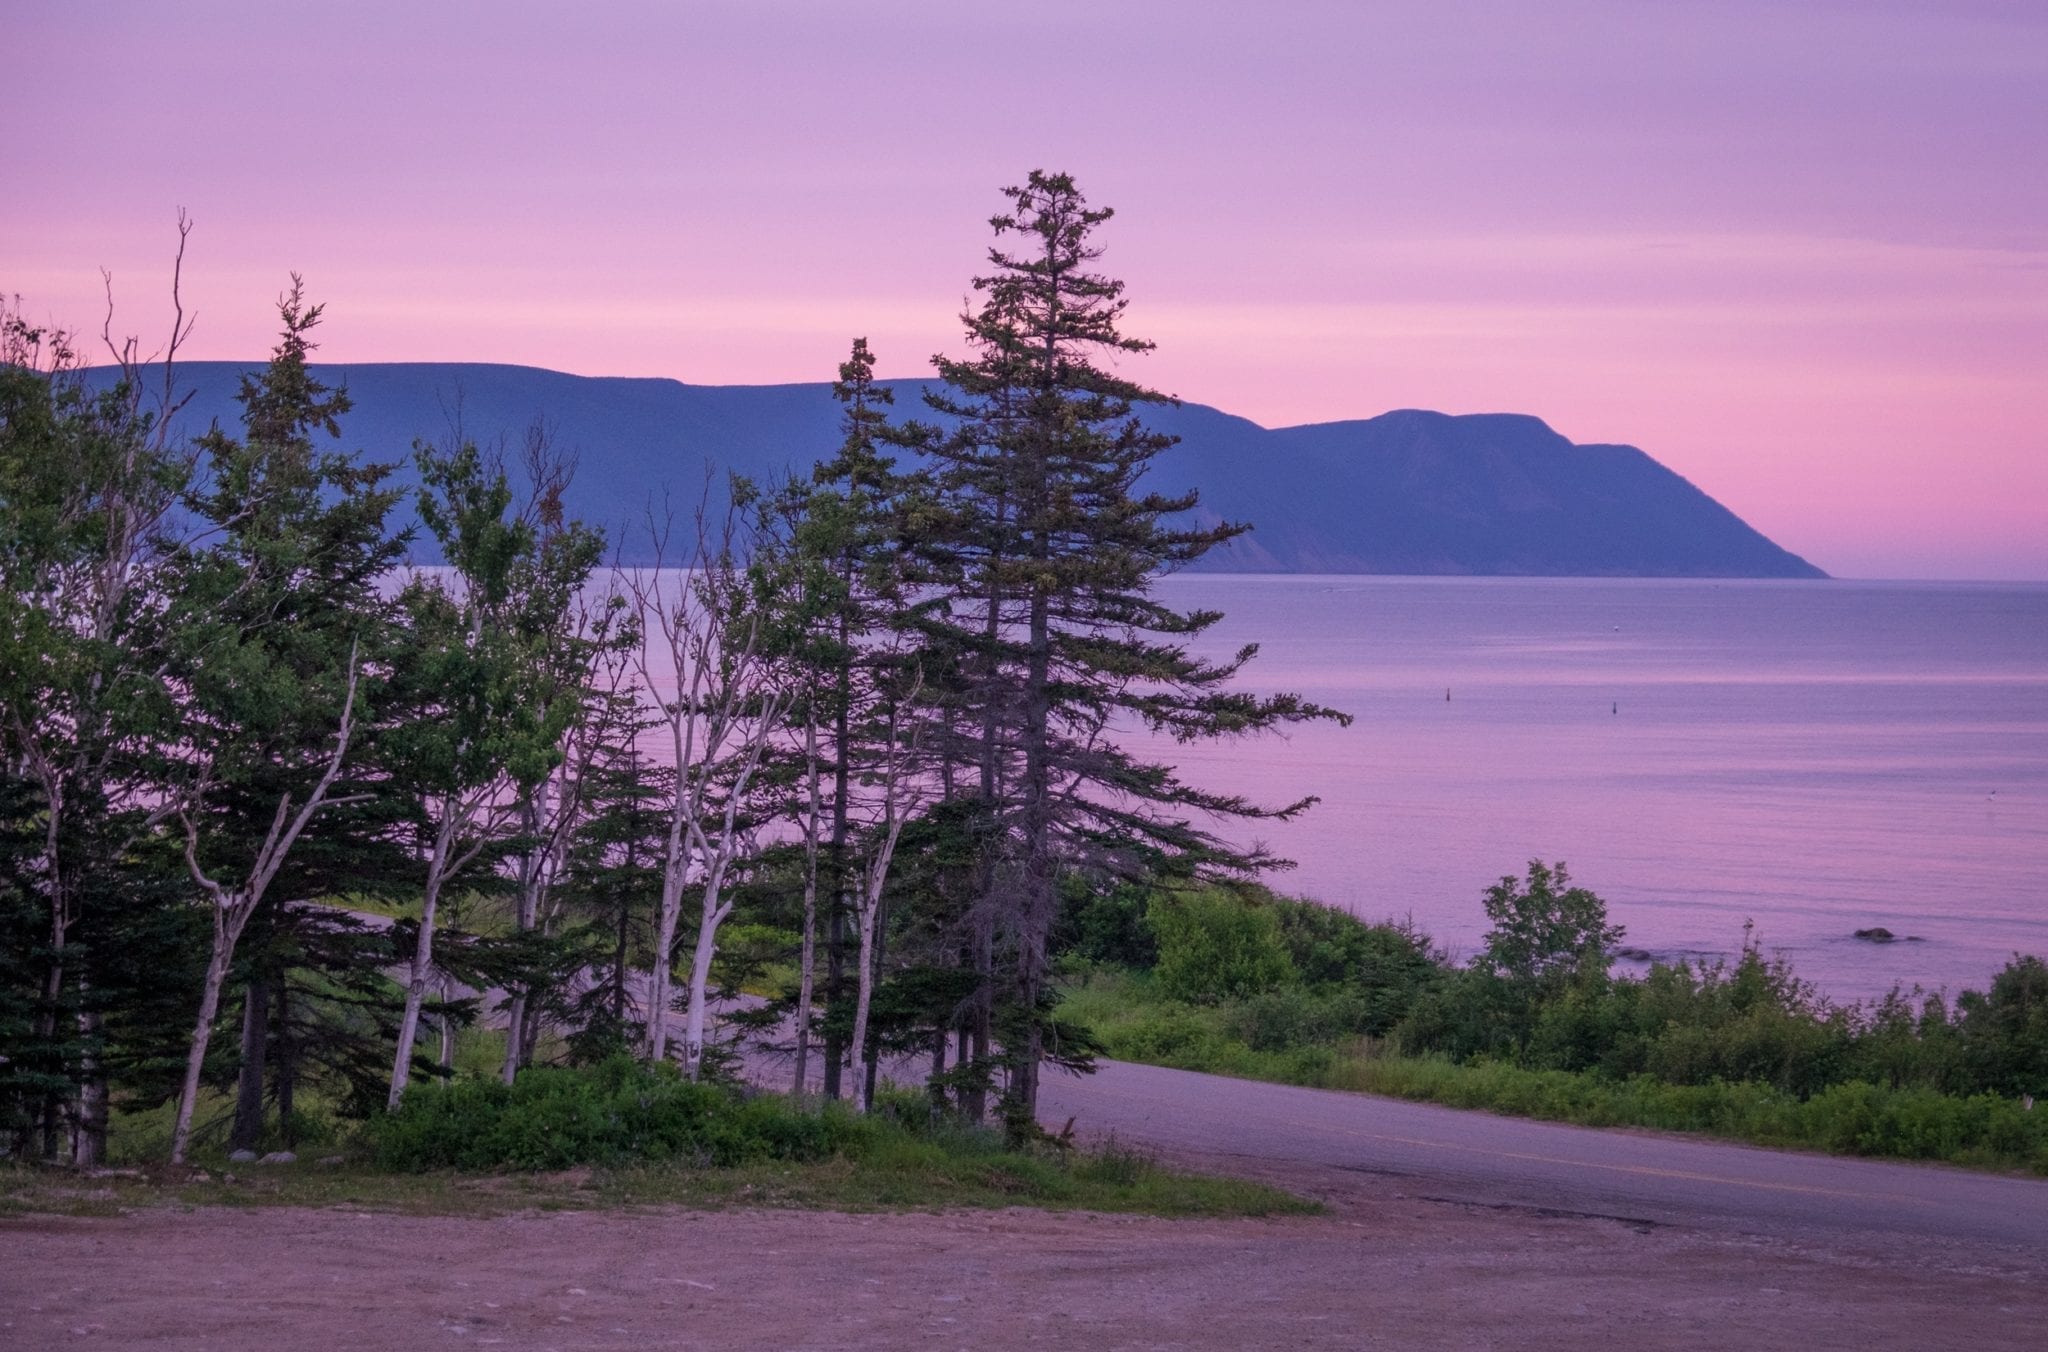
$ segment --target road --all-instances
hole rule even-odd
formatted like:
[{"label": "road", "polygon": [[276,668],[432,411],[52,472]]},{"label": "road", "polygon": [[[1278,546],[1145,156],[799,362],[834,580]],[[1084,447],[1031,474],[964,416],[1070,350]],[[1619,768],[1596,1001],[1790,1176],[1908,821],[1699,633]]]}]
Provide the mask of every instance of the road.
[{"label": "road", "polygon": [[[1289,1174],[1298,1179],[1329,1170],[1384,1180],[1405,1197],[1824,1243],[1921,1242],[1994,1246],[2032,1263],[2048,1263],[2048,1180],[1968,1171],[1950,1167],[1770,1150],[1669,1133],[1576,1127],[1359,1094],[1265,1083],[1104,1059],[1092,1077],[1047,1071],[1041,1082],[1041,1121],[1055,1132],[1071,1117],[1079,1131]],[[745,1056],[748,1077],[767,1086],[786,1088],[787,1057],[757,1049]],[[922,1065],[910,1061],[888,1069],[907,1084],[921,1080]],[[813,1061],[814,1085],[823,1068]]]},{"label": "road", "polygon": [[2048,1180],[1978,1173],[1946,1167],[1767,1150],[1670,1134],[1573,1127],[1356,1094],[1239,1080],[1105,1060],[1092,1078],[1048,1073],[1041,1087],[1041,1118],[1054,1129],[1072,1116],[1083,1133],[1107,1133],[1177,1152],[1196,1152],[1270,1165],[1349,1171],[1388,1178],[1406,1195],[1433,1200],[1606,1217],[1648,1225],[1679,1225],[1801,1240],[1880,1239],[1986,1244],[2048,1258]]}]

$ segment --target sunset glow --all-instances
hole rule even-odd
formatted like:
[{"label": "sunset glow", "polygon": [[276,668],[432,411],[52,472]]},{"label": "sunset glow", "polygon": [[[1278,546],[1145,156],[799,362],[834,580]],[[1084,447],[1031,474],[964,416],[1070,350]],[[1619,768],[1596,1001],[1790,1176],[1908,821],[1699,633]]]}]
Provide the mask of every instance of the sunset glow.
[{"label": "sunset glow", "polygon": [[0,222],[0,286],[36,316],[97,332],[109,269],[122,330],[160,331],[177,209],[194,217],[184,296],[200,318],[189,356],[251,359],[269,347],[272,299],[293,269],[328,307],[327,361],[483,360],[720,384],[828,380],[851,334],[867,334],[888,376],[925,374],[931,352],[958,350],[957,314],[1002,186],[1036,166],[1071,170],[1094,201],[1116,207],[1110,269],[1130,282],[1132,330],[1160,343],[1134,370],[1159,388],[1273,425],[1369,416],[1396,407],[1536,413],[1575,441],[1639,444],[1787,547],[1840,576],[2048,579],[2048,8],[2015,0],[1783,0],[1213,4],[633,4],[63,5],[11,5],[0,104],[11,134]]}]

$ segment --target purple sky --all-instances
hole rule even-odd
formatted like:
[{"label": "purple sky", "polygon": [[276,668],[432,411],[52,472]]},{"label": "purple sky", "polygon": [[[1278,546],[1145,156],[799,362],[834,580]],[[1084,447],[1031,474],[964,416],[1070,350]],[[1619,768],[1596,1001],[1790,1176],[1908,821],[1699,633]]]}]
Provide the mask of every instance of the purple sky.
[{"label": "purple sky", "polygon": [[101,266],[115,273],[121,329],[159,329],[176,208],[195,216],[185,295],[200,316],[191,356],[248,358],[268,349],[274,295],[294,268],[329,307],[323,355],[330,360],[477,360],[718,383],[827,379],[853,333],[869,335],[887,374],[924,374],[932,351],[958,351],[956,315],[1002,186],[1034,167],[1071,169],[1094,201],[1117,207],[1106,267],[1131,282],[1131,328],[1161,345],[1132,371],[1162,388],[1275,425],[1371,415],[1395,407],[1534,412],[1574,439],[1641,444],[1794,551],[1841,575],[2048,579],[2048,4],[2035,0],[1368,0],[1321,3],[555,3],[262,4],[14,1],[0,47],[6,190],[0,197],[0,290],[20,293],[30,314],[97,330]]}]

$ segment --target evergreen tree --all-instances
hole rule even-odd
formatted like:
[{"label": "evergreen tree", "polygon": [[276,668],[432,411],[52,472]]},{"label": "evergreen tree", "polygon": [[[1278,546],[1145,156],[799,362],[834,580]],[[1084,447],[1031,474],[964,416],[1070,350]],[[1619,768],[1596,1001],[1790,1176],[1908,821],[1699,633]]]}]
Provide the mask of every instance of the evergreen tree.
[{"label": "evergreen tree", "polygon": [[[18,787],[0,807],[9,820],[11,872],[7,965],[35,989],[18,994],[27,1012],[27,1038],[0,1070],[18,1130],[30,1090],[40,1096],[41,1152],[92,1165],[103,1156],[108,1088],[103,1027],[109,993],[93,969],[99,950],[83,941],[88,898],[136,901],[126,860],[152,824],[147,751],[151,731],[166,717],[162,678],[171,511],[190,473],[189,457],[169,440],[163,419],[147,409],[133,343],[116,350],[122,379],[98,392],[85,385],[67,334],[29,325],[12,309],[0,304],[0,762]],[[175,327],[164,367],[169,372],[183,329]]]},{"label": "evergreen tree", "polygon": [[584,788],[585,818],[566,857],[560,892],[568,925],[564,938],[579,955],[573,966],[588,977],[565,1001],[562,1012],[571,1060],[587,1064],[630,1052],[645,1041],[645,1027],[636,1012],[635,979],[651,963],[655,898],[660,891],[662,851],[667,822],[663,806],[673,795],[672,772],[651,762],[630,743],[642,722],[637,718],[620,721],[624,737],[589,768]]},{"label": "evergreen tree", "polygon": [[1101,252],[1093,237],[1112,212],[1089,206],[1069,176],[1034,171],[991,223],[997,237],[965,322],[969,356],[934,360],[945,387],[928,398],[956,429],[935,451],[950,527],[931,556],[950,603],[946,641],[967,655],[968,698],[981,726],[977,785],[984,832],[979,901],[988,940],[999,941],[1008,967],[1002,997],[1008,1087],[1004,1112],[1013,1134],[1035,1130],[1037,1075],[1046,1040],[1047,944],[1065,871],[1136,872],[1164,867],[1189,876],[1246,877],[1268,860],[1223,846],[1191,814],[1288,817],[1313,800],[1272,808],[1183,784],[1168,766],[1141,761],[1111,736],[1135,725],[1183,739],[1255,732],[1294,720],[1340,716],[1287,694],[1263,699],[1228,688],[1254,648],[1217,663],[1190,654],[1187,643],[1221,618],[1215,611],[1177,612],[1155,594],[1151,582],[1248,528],[1178,524],[1197,496],[1151,491],[1140,479],[1173,438],[1147,428],[1137,407],[1164,397],[1113,372],[1112,361],[1149,352],[1152,344],[1123,334],[1124,284],[1091,269]]},{"label": "evergreen tree", "polygon": [[176,808],[188,872],[207,903],[213,938],[173,1130],[172,1162],[183,1162],[220,1001],[242,932],[268,900],[314,820],[360,799],[343,777],[361,756],[356,734],[369,720],[391,643],[392,615],[378,587],[406,544],[386,531],[385,518],[397,495],[381,486],[390,469],[316,446],[315,433],[335,437],[349,397],[317,380],[307,363],[321,307],[307,304],[296,278],[279,305],[284,334],[267,367],[240,386],[244,431],[238,439],[215,427],[200,440],[209,477],[188,501],[204,532],[180,563],[168,673],[180,707],[162,796]]},{"label": "evergreen tree", "polygon": [[[877,736],[907,679],[903,643],[911,613],[904,543],[927,492],[923,474],[900,472],[890,451],[918,448],[933,439],[930,429],[891,422],[892,391],[875,380],[875,360],[865,338],[856,338],[831,390],[842,407],[842,443],[834,456],[816,466],[808,483],[792,482],[780,505],[786,565],[793,574],[789,648],[799,704],[789,717],[805,729],[797,816],[806,824],[806,899],[823,898],[826,959],[825,1001],[828,1006],[858,997],[859,980],[848,980],[849,927],[858,930],[859,833],[854,789],[866,773],[891,760]],[[816,907],[809,905],[804,920],[796,1016],[798,1077],[804,1078],[811,1028],[811,987]],[[851,1022],[835,1017],[825,1021],[824,1094],[839,1098]]]}]

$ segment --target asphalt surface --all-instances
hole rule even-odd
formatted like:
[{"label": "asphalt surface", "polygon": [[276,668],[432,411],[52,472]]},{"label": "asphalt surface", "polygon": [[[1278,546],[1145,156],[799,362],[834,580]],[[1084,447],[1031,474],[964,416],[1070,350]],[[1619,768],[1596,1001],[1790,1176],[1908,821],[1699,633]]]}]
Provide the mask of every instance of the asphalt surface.
[{"label": "asphalt surface", "polygon": [[1572,1127],[1357,1094],[1292,1087],[1105,1060],[1088,1078],[1048,1072],[1041,1085],[1041,1118],[1055,1131],[1070,1117],[1083,1134],[1113,1133],[1130,1141],[1272,1164],[1329,1168],[1386,1177],[1410,1196],[1478,1205],[1603,1217],[1648,1225],[1682,1225],[1793,1239],[1963,1242],[2019,1250],[2036,1259],[2048,1256],[2048,1180],[1971,1172],[1953,1168],[1760,1149],[1662,1133]]},{"label": "asphalt surface", "polygon": [[[1976,1172],[1950,1167],[1757,1148],[1669,1133],[1577,1127],[1340,1091],[1317,1090],[1102,1059],[1093,1075],[1077,1076],[1047,1068],[1041,1081],[1040,1121],[1056,1132],[1071,1118],[1080,1133],[1286,1170],[1335,1170],[1387,1180],[1403,1194],[1425,1200],[1820,1242],[1990,1245],[2035,1263],[2048,1262],[2048,1179]],[[787,1056],[756,1050],[745,1056],[749,1078],[769,1087],[786,1088]],[[884,1069],[905,1084],[921,1082],[920,1059]],[[823,1066],[814,1058],[810,1078],[815,1089]],[[502,992],[485,992],[491,1007]]]}]

